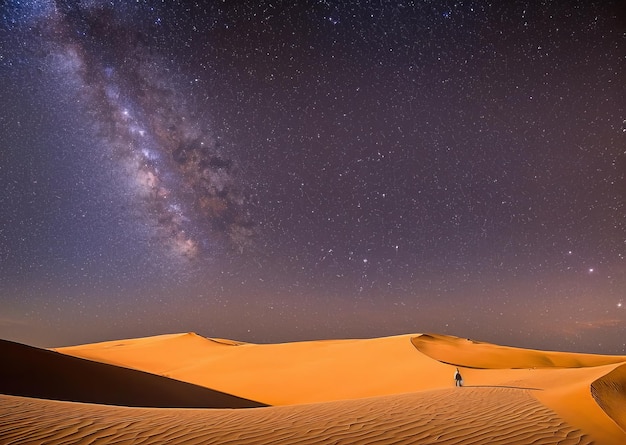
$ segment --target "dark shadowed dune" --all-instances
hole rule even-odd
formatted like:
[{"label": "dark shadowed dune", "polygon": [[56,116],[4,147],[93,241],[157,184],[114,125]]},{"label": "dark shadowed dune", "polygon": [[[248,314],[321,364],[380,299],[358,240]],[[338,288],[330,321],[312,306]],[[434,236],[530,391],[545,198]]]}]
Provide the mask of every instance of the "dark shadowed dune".
[{"label": "dark shadowed dune", "polygon": [[4,340],[0,340],[0,354],[3,363],[0,367],[0,393],[10,395],[65,401],[84,402],[111,405],[138,407],[207,408],[244,408],[261,407],[266,405],[218,391],[148,373],[73,357],[46,350]]},{"label": "dark shadowed dune", "polygon": [[591,392],[594,398],[600,407],[626,432],[626,365],[621,365],[613,371],[598,379],[591,384]]}]

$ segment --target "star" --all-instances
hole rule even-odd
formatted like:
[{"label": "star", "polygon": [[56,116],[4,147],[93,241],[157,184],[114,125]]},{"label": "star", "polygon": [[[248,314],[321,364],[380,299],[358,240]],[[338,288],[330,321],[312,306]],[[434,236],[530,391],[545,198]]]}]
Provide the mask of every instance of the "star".
[{"label": "star", "polygon": [[[600,307],[622,308],[625,289],[623,240],[619,236],[624,219],[621,134],[626,127],[621,101],[624,45],[618,0],[576,3],[559,0],[530,13],[512,2],[481,2],[480,8],[458,1],[453,8],[437,2],[306,2],[269,14],[251,3],[246,9],[234,2],[209,2],[195,9],[190,2],[135,1],[5,2],[0,21],[0,72],[0,148],[0,258],[0,313],[14,316],[19,323],[0,323],[0,335],[64,342],[44,327],[57,326],[69,342],[116,337],[114,326],[137,333],[196,329],[206,334],[263,342],[326,335],[373,336],[435,328],[491,341],[537,348],[580,348],[595,352],[623,352],[624,322],[599,327],[586,342],[542,324],[550,295],[581,302],[560,308],[563,320]],[[283,318],[255,312],[280,298],[289,303]],[[16,326],[40,326],[38,335],[18,334]],[[286,326],[283,319],[293,319],[305,331]],[[585,67],[585,88],[580,88],[579,67]],[[79,329],[74,308],[86,315]],[[505,314],[486,323],[485,314]],[[400,315],[396,302],[408,302]]]}]

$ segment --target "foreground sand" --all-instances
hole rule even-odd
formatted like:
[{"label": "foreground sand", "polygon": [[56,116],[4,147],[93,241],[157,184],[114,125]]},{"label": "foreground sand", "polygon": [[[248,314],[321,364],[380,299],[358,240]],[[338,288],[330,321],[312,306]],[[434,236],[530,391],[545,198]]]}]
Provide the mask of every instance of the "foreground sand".
[{"label": "foreground sand", "polygon": [[[115,407],[0,395],[0,444],[35,443],[166,443],[257,444],[393,444],[398,443],[493,444],[626,444],[626,357],[563,353],[510,348],[453,337],[434,335],[412,335],[360,340],[317,341],[269,345],[257,345],[219,339],[209,339],[188,333],[77,346],[56,349],[65,354],[172,378],[244,399],[279,406],[245,409],[187,409]],[[462,371],[466,386],[455,389],[452,377],[456,366]]]},{"label": "foreground sand", "polygon": [[501,388],[471,388],[430,391],[410,394],[315,404],[241,410],[218,410],[121,408],[0,396],[0,411],[4,412],[0,432],[3,443],[24,444],[41,440],[56,445],[77,443],[208,444],[372,444],[557,444],[592,444],[591,438],[565,422],[531,395],[530,391]]}]

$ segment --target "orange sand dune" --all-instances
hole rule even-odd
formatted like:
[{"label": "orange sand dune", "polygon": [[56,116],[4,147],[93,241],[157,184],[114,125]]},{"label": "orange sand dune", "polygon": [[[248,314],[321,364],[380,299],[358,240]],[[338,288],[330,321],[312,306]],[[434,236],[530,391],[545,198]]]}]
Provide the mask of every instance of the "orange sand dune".
[{"label": "orange sand dune", "polygon": [[459,394],[464,396],[449,402],[463,404],[466,393],[476,390],[490,398],[502,390],[528,394],[541,406],[582,431],[597,443],[626,444],[620,405],[625,395],[623,366],[626,357],[552,352],[506,347],[472,341],[455,337],[427,334],[368,339],[319,341],[263,345],[204,338],[192,333],[188,333],[76,346],[56,349],[63,353],[159,374],[272,405],[306,404],[412,393],[417,397],[425,391],[448,390],[453,384],[452,376],[456,367],[460,368],[466,384]]},{"label": "orange sand dune", "polygon": [[457,366],[474,368],[495,369],[537,368],[542,367],[564,367],[568,368],[597,366],[618,363],[626,361],[626,356],[613,356],[545,351],[516,348],[497,345],[449,336],[433,334],[422,334],[411,339],[412,343],[420,352],[429,356],[436,360]]},{"label": "orange sand dune", "polygon": [[[453,388],[449,389],[344,401],[242,410],[157,409],[108,407],[95,405],[47,401],[0,395],[0,442],[15,444],[44,443],[54,445],[81,443],[116,444],[140,443],[145,444],[270,444],[274,445],[303,444],[307,445],[322,444],[422,444],[473,445],[492,444],[592,444],[596,438],[569,424],[533,397],[532,391],[502,388]],[[612,445],[624,442],[597,442]]]},{"label": "orange sand dune", "polygon": [[450,367],[416,351],[410,341],[410,335],[369,339],[316,341],[276,344],[247,344],[210,340],[191,333],[85,345],[55,349],[62,353],[162,375],[272,405],[310,403],[402,393],[435,388],[449,388],[452,374]]},{"label": "orange sand dune", "polygon": [[209,389],[143,372],[85,360],[0,339],[0,355],[3,359],[0,368],[0,393],[50,399],[130,406],[155,407],[184,407],[229,408],[258,407],[264,405]]},{"label": "orange sand dune", "polygon": [[[453,362],[462,367],[485,368],[480,372],[469,369],[462,371],[468,383],[506,385],[538,376],[540,381],[532,384],[550,388],[558,382],[540,384],[550,375],[540,371],[557,362],[559,367],[599,366],[626,362],[626,356],[604,356],[536,351],[473,342],[455,337],[430,335],[407,335],[369,339],[318,341],[261,345],[203,338],[193,333],[187,333],[85,345],[56,349],[62,353],[159,374],[272,405],[307,403],[368,397],[450,387],[455,366],[448,364]],[[543,363],[544,367],[524,366],[538,363]]]},{"label": "orange sand dune", "polygon": [[[626,396],[626,372],[620,372],[626,362],[626,356],[612,356],[531,350],[501,346],[448,336],[424,334],[412,338],[411,342],[419,351],[443,363],[453,364],[461,369],[468,385],[477,386],[499,386],[533,388],[537,390],[533,394],[545,405],[554,410],[566,420],[587,430],[596,432],[597,443],[611,443],[612,438],[619,437],[625,442],[623,418],[621,414]],[[594,398],[592,394],[592,384],[596,387]]]},{"label": "orange sand dune", "polygon": [[[58,444],[101,439],[103,443],[136,442],[272,444],[307,443],[444,443],[451,444],[544,443],[626,445],[626,357],[566,353],[510,348],[451,337],[427,334],[356,340],[315,341],[269,345],[257,345],[221,339],[208,339],[189,333],[60,348],[60,352],[159,374],[270,404],[289,405],[243,410],[149,409],[108,407],[3,396],[0,401],[0,443],[29,443],[36,441]],[[466,383],[463,388],[454,388],[453,373],[458,366]]]},{"label": "orange sand dune", "polygon": [[158,374],[167,375],[169,371],[194,365],[199,360],[204,360],[215,352],[242,344],[234,341],[219,339],[208,339],[192,333],[185,334],[170,334],[141,338],[111,341],[61,348],[55,348],[54,350],[62,353],[107,363],[145,370]]}]

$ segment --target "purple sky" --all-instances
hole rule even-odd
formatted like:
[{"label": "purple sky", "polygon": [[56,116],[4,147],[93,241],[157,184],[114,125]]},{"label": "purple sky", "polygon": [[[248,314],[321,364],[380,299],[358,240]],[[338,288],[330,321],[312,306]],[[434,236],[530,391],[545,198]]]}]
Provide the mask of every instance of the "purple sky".
[{"label": "purple sky", "polygon": [[87,1],[6,2],[0,19],[0,337],[39,346],[55,346],[183,331],[254,342],[378,336],[412,332],[434,332],[523,347],[626,354],[626,13],[618,1],[489,2],[403,1],[201,2]]}]

